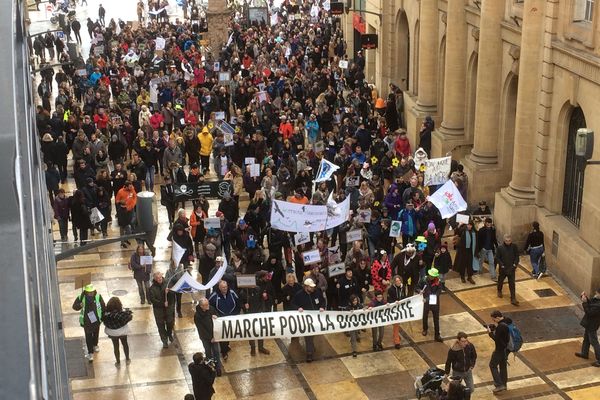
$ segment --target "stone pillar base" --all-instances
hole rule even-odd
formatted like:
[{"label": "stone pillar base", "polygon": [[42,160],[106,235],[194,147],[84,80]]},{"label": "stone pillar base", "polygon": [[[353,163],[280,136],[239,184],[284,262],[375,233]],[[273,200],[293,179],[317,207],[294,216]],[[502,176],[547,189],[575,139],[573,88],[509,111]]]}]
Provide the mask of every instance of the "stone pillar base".
[{"label": "stone pillar base", "polygon": [[450,151],[453,158],[458,160],[463,159],[466,155],[470,154],[470,150],[472,147],[472,141],[467,140],[463,134],[452,134],[455,132],[449,132],[443,127],[435,130],[432,135],[432,149],[430,158],[434,158],[445,157]]},{"label": "stone pillar base", "polygon": [[503,188],[500,192],[495,193],[494,218],[494,223],[498,232],[498,240],[501,241],[503,235],[507,233],[512,236],[512,241],[522,250],[528,234],[531,230],[531,223],[535,220],[537,208],[535,204],[531,201],[519,199],[511,195],[507,188]]},{"label": "stone pillar base", "polygon": [[507,186],[510,180],[510,171],[506,172],[499,164],[481,164],[472,160],[471,155],[468,155],[462,162],[464,170],[467,175],[469,180],[468,197],[467,201],[470,206],[476,206],[478,202],[484,200],[491,206],[495,203],[495,194],[503,187]]}]

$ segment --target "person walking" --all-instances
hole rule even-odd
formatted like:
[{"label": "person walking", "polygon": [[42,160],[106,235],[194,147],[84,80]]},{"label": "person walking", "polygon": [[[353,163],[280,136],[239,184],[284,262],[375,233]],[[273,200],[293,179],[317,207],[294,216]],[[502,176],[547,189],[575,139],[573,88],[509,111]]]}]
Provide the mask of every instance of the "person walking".
[{"label": "person walking", "polygon": [[[315,282],[310,278],[306,278],[303,283],[303,290],[297,292],[293,299],[293,303],[299,312],[303,312],[305,310],[315,310],[324,311],[326,301],[322,292],[318,287],[317,289]],[[313,360],[313,355],[315,351],[314,342],[314,336],[305,336],[306,356],[306,361],[310,364]]]},{"label": "person walking", "polygon": [[129,265],[129,269],[133,271],[134,278],[137,284],[141,303],[143,305],[145,304],[150,284],[150,277],[152,270],[152,264],[142,263],[142,257],[145,256],[144,247],[143,245],[137,245],[136,252],[131,255]]},{"label": "person walking", "polygon": [[[407,288],[404,284],[401,275],[395,275],[392,279],[392,284],[388,290],[387,295],[387,299],[388,303],[393,303],[398,302],[408,297],[407,292]],[[396,350],[400,348],[401,339],[400,334],[400,323],[396,323],[392,325],[393,329],[393,339]]]},{"label": "person walking", "polygon": [[128,323],[132,320],[132,311],[128,309],[124,309],[119,298],[117,296],[110,298],[106,306],[106,311],[103,317],[103,322],[105,326],[105,332],[112,342],[115,358],[116,359],[115,366],[120,368],[120,351],[119,342],[122,344],[125,356],[126,364],[129,365],[131,361],[129,354],[129,349],[127,337],[129,331],[129,327]]},{"label": "person walking", "polygon": [[214,321],[217,317],[217,312],[215,308],[210,305],[207,298],[201,298],[198,305],[196,307],[196,311],[194,317],[194,322],[198,331],[199,336],[203,346],[206,357],[215,361],[217,377],[222,375],[222,367],[220,357],[220,352],[219,343],[215,341],[213,329],[214,325]]},{"label": "person walking", "polygon": [[168,348],[168,341],[173,342],[173,330],[175,315],[175,297],[173,293],[169,293],[166,282],[161,272],[154,272],[152,285],[148,291],[148,299],[153,307],[153,312],[161,340],[163,343],[163,348]]},{"label": "person walking", "polygon": [[588,359],[590,346],[593,347],[596,360],[591,366],[600,367],[600,345],[598,339],[597,332],[600,325],[600,288],[598,288],[591,299],[584,291],[581,296],[582,305],[585,313],[580,323],[581,326],[585,329],[581,352],[575,353],[575,356],[585,359]]},{"label": "person walking", "polygon": [[496,230],[490,217],[485,218],[484,226],[477,231],[477,244],[479,251],[475,253],[479,255],[482,263],[487,259],[489,269],[490,277],[493,281],[497,281],[497,278],[495,262],[495,254],[498,244],[496,234]]},{"label": "person walking", "polygon": [[[225,280],[221,280],[218,285],[218,290],[213,291],[209,298],[209,302],[216,310],[219,317],[225,316],[238,315],[240,311],[240,301],[239,297],[235,291],[229,288],[228,284]],[[229,342],[220,342],[221,353],[223,360],[227,360],[230,349]]]},{"label": "person walking", "polygon": [[496,259],[498,263],[499,273],[497,285],[497,294],[498,298],[502,298],[503,296],[502,292],[504,281],[508,277],[509,291],[510,289],[511,303],[515,306],[520,305],[516,298],[515,275],[517,266],[519,262],[519,255],[517,246],[512,243],[512,239],[509,234],[505,234],[503,244],[498,247],[497,252]]},{"label": "person walking", "polygon": [[[255,275],[256,283],[255,287],[243,290],[241,294],[242,298],[242,304],[244,304],[244,313],[248,314],[253,313],[262,313],[271,312],[275,304],[275,296],[273,286],[270,281],[268,272],[264,270],[259,270]],[[258,339],[258,351],[262,354],[269,355],[270,351],[264,347],[264,340]],[[256,340],[250,340],[251,356],[256,356]]]},{"label": "person walking", "polygon": [[215,371],[210,364],[205,361],[203,353],[198,352],[193,355],[193,362],[188,365],[188,369],[192,380],[195,400],[210,400],[215,392],[213,385],[215,378]]},{"label": "person walking", "polygon": [[439,280],[439,271],[435,268],[431,267],[427,272],[427,276],[421,281],[420,286],[422,286],[420,291],[424,299],[424,305],[422,322],[423,328],[422,335],[426,336],[428,332],[428,317],[430,310],[433,315],[435,341],[440,342],[444,342],[440,334],[439,324],[440,304],[440,296],[442,293],[442,287]]},{"label": "person walking", "polygon": [[101,295],[97,292],[92,284],[89,284],[84,287],[82,292],[75,300],[72,307],[75,311],[80,311],[79,322],[84,329],[87,352],[86,357],[90,363],[94,360],[93,353],[99,351],[98,342],[100,326],[105,310],[105,304]]},{"label": "person walking", "polygon": [[493,393],[498,393],[506,390],[508,378],[507,367],[508,346],[510,339],[510,334],[508,326],[512,321],[510,318],[504,317],[502,313],[498,310],[494,310],[490,315],[494,322],[495,323],[486,326],[489,336],[495,341],[495,347],[490,360],[489,365],[493,379],[495,388],[493,389]]},{"label": "person walking", "polygon": [[81,27],[81,23],[76,19],[74,19],[71,23],[71,28],[74,33],[76,40],[76,41],[80,46],[82,43],[82,41],[80,33]]},{"label": "person walking", "polygon": [[539,223],[535,220],[532,224],[533,230],[529,234],[525,246],[525,250],[529,255],[532,268],[531,276],[535,278],[538,278],[541,272],[539,268],[540,262],[545,250],[544,245],[544,235],[540,228]]},{"label": "person walking", "polygon": [[102,4],[99,4],[98,15],[98,20],[102,26],[105,26],[105,17],[106,11]]},{"label": "person walking", "polygon": [[449,375],[452,368],[452,378],[459,378],[465,382],[471,393],[474,391],[474,384],[472,372],[476,362],[477,357],[477,353],[474,345],[469,342],[467,334],[461,331],[457,333],[456,341],[448,351],[447,359],[445,365],[445,371],[446,375]]},{"label": "person walking", "polygon": [[[131,224],[133,219],[134,211],[137,201],[137,194],[131,181],[125,181],[124,185],[117,193],[115,197],[115,203],[117,210],[117,218],[120,230],[120,235],[122,236],[131,233]],[[121,241],[121,248],[127,248],[128,241]]]},{"label": "person walking", "polygon": [[[383,351],[383,346],[382,342],[384,334],[384,326],[372,327],[373,351]],[[368,309],[372,309],[374,307],[378,307],[384,305],[388,303],[384,300],[383,293],[379,290],[374,290],[374,296],[372,300],[369,305]]]}]

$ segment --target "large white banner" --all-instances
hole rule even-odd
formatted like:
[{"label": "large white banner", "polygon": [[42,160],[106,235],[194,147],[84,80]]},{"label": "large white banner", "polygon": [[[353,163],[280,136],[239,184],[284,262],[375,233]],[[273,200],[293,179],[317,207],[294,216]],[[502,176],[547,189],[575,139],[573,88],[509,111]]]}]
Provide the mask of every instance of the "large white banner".
[{"label": "large white banner", "polygon": [[461,211],[467,210],[467,204],[463,198],[452,180],[449,180],[434,193],[426,198],[430,201],[437,207],[441,214],[441,218],[449,218]]},{"label": "large white banner", "polygon": [[451,157],[446,157],[431,159],[425,161],[424,184],[426,186],[435,185],[439,185],[444,184],[447,180],[450,173],[451,165]]},{"label": "large white banner", "polygon": [[304,205],[284,201],[274,200],[271,211],[271,226],[276,229],[289,232],[317,232],[336,227],[346,221],[348,217],[350,205],[349,198],[340,203],[330,203],[326,206],[318,205]]},{"label": "large white banner", "polygon": [[230,341],[283,338],[308,336],[335,333],[395,324],[422,319],[423,313],[423,299],[420,294],[400,301],[369,309],[352,311],[295,311],[247,314],[217,318],[214,322],[214,337],[216,341]]}]

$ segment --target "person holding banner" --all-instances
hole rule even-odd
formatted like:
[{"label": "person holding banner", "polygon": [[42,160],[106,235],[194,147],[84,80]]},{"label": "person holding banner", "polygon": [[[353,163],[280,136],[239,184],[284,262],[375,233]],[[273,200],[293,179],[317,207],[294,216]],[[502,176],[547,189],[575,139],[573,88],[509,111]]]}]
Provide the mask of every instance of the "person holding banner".
[{"label": "person holding banner", "polygon": [[219,343],[215,341],[213,329],[214,327],[214,320],[217,319],[217,312],[215,308],[210,305],[208,299],[203,297],[199,300],[194,317],[194,322],[198,331],[199,336],[203,346],[206,357],[215,361],[216,371],[217,376],[222,376],[222,366],[220,358],[220,354]]},{"label": "person holding banner", "polygon": [[[372,327],[373,347],[373,351],[382,351],[383,349],[382,341],[384,336],[384,326]],[[387,304],[387,301],[384,299],[383,292],[379,290],[374,290],[374,296],[372,300],[369,305],[368,309],[372,309],[374,307],[379,307]]]},{"label": "person holding banner", "polygon": [[[346,307],[343,307],[351,312],[356,310],[360,310],[364,309],[364,305],[362,304],[358,295],[352,294],[349,298],[347,309]],[[360,342],[360,328],[349,332],[352,351],[352,357],[355,358],[357,357],[357,343]]]},{"label": "person holding banner", "polygon": [[[230,289],[228,283],[222,279],[218,285],[218,290],[213,291],[209,298],[210,305],[215,308],[219,317],[237,315],[240,313],[241,305],[240,299],[236,292]],[[230,349],[229,342],[222,341],[220,344],[221,353],[223,360],[227,360]]]},{"label": "person holding banner", "polygon": [[175,294],[169,291],[167,284],[161,272],[154,272],[152,285],[148,291],[148,299],[153,307],[153,312],[158,330],[164,349],[168,348],[168,341],[174,342],[173,331],[175,315]]},{"label": "person holding banner", "polygon": [[286,284],[281,288],[282,296],[283,311],[291,311],[295,309],[292,303],[295,294],[302,290],[302,286],[297,282],[296,275],[293,273],[288,273],[286,276]]},{"label": "person holding banner", "polygon": [[[256,286],[252,288],[248,288],[240,289],[241,300],[246,314],[271,312],[275,304],[275,294],[272,285],[270,281],[270,277],[267,271],[262,270],[255,273]],[[270,351],[264,347],[264,340],[258,339],[258,351],[262,354],[269,355]],[[256,356],[256,340],[250,340],[250,356]]]},{"label": "person holding banner", "polygon": [[419,283],[420,288],[420,292],[423,296],[424,300],[424,306],[422,323],[423,327],[422,335],[427,337],[428,329],[428,317],[430,310],[433,315],[435,341],[440,342],[444,342],[440,334],[439,324],[440,304],[440,296],[442,293],[442,288],[439,279],[439,271],[435,268],[431,267],[427,272],[427,277]]},{"label": "person holding banner", "polygon": [[[387,292],[387,299],[388,303],[394,303],[404,299],[408,297],[407,289],[403,282],[402,277],[396,274],[392,279],[392,284]],[[392,324],[393,328],[393,338],[395,349],[399,349],[401,341],[400,332],[400,324]]]},{"label": "person holding banner", "polygon": [[[303,312],[305,310],[313,310],[324,311],[324,307],[326,302],[325,298],[321,290],[317,288],[315,282],[310,278],[306,278],[303,283],[303,289],[296,294],[293,299],[293,303],[299,312]],[[314,336],[305,336],[306,356],[306,361],[310,364],[313,360],[313,356],[315,351],[314,342]]]}]

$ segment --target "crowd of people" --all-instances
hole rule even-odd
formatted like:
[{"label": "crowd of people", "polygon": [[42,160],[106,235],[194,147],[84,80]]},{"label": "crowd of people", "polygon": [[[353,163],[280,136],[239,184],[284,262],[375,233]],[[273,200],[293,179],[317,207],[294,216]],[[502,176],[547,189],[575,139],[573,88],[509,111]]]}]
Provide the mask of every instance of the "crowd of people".
[{"label": "crowd of people", "polygon": [[[415,149],[429,157],[434,120],[425,118],[416,145],[408,140],[404,125],[402,90],[391,84],[385,101],[365,77],[365,55],[346,47],[340,20],[312,1],[299,6],[287,0],[275,11],[278,23],[246,21],[240,13],[232,13],[227,44],[208,50],[202,43],[202,22],[189,19],[170,21],[162,3],[152,4],[157,13],[145,20],[144,3],[138,4],[138,25],[101,19],[87,23],[92,48],[80,68],[71,63],[63,37],[37,36],[32,49],[41,62],[36,123],[40,138],[49,197],[63,242],[68,241],[70,220],[73,238],[83,246],[97,231],[107,238],[113,212],[122,236],[135,231],[137,192],[152,191],[160,184],[160,202],[168,212],[169,240],[186,250],[179,265],[172,265],[164,276],[141,262],[145,246],[138,246],[129,263],[139,288],[141,304],[151,303],[164,348],[172,341],[175,315],[181,316],[181,295],[168,291],[186,267],[196,267],[203,285],[208,283],[225,258],[229,266],[222,280],[198,303],[194,320],[205,348],[204,358],[214,360],[213,371],[218,376],[231,348],[225,341],[215,345],[212,331],[213,317],[277,310],[348,310],[379,306],[421,293],[424,297],[423,335],[428,335],[428,311],[433,313],[435,340],[442,341],[439,326],[440,297],[445,289],[445,276],[451,269],[459,272],[462,282],[475,284],[474,275],[481,274],[484,260],[502,298],[503,281],[508,278],[512,305],[518,305],[515,292],[515,273],[520,253],[507,234],[499,245],[489,209],[484,201],[471,213],[484,219],[479,230],[473,219],[463,224],[444,219],[428,198],[438,187],[424,185],[424,172],[415,159]],[[272,200],[283,200],[299,204],[325,205],[331,199],[339,203],[349,197],[351,214],[343,224],[327,231],[311,233],[309,243],[295,244],[293,234],[269,226]],[[189,213],[176,193],[177,185],[217,180],[230,182],[232,191],[223,193],[216,211],[211,209],[207,197],[194,198]],[[119,326],[127,319],[119,302],[112,301],[105,312],[121,315],[108,325],[119,364]],[[537,224],[528,242],[534,274],[539,274],[539,261],[543,253],[543,237]],[[468,179],[460,164],[453,161],[449,177],[467,201]],[[74,306],[95,312],[98,325],[105,307],[99,299],[82,294]],[[323,158],[340,167],[330,181],[312,185]],[[255,274],[256,288],[237,288],[236,274]],[[476,354],[465,342],[466,334],[459,332],[453,352],[468,350],[474,366]],[[85,330],[90,361],[97,342],[97,326]],[[305,265],[302,252],[317,249],[321,255],[320,263]],[[383,327],[373,329],[373,351],[383,350]],[[270,354],[262,341],[250,341],[250,355]],[[332,263],[344,263],[344,274],[329,277],[326,269]],[[454,363],[449,355],[449,365],[463,378],[467,377],[466,363]],[[311,336],[306,338],[307,362],[312,361],[315,347]],[[209,214],[220,218],[220,228],[203,226]],[[353,357],[362,332],[349,333]],[[400,324],[393,324],[394,346],[400,348]],[[68,197],[64,185],[71,174],[76,187]],[[402,221],[400,235],[391,236],[392,221]],[[347,233],[361,230],[362,240],[347,241]],[[55,58],[65,64],[55,72],[47,62]],[[236,132],[231,136],[219,126],[225,120]],[[79,44],[81,40],[74,21],[69,25]],[[121,341],[128,361],[130,357],[126,339]],[[87,312],[81,325],[93,325]],[[52,94],[52,79],[57,82],[58,92]],[[201,354],[193,362],[204,365]],[[125,239],[120,245],[125,248],[132,244]],[[69,155],[73,162],[72,171],[68,167]],[[472,390],[472,377],[465,380]],[[258,164],[258,175],[250,164]],[[449,250],[456,249],[454,261]]]}]

